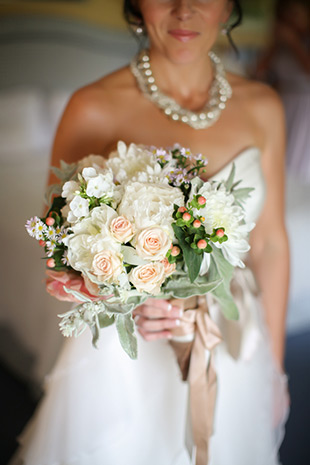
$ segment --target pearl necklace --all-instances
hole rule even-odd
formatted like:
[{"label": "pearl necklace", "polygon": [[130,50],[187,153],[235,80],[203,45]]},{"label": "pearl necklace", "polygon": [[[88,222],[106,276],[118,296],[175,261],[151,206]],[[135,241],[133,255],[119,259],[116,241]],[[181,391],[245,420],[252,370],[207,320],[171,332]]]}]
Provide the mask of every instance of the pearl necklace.
[{"label": "pearl necklace", "polygon": [[135,77],[142,93],[170,118],[175,121],[179,121],[188,125],[195,129],[204,129],[210,127],[219,119],[221,112],[225,109],[227,100],[231,98],[232,94],[232,89],[226,78],[225,70],[218,56],[213,52],[209,52],[209,56],[212,62],[214,69],[214,78],[209,91],[210,98],[202,110],[198,112],[194,112],[182,107],[172,98],[161,92],[156,83],[151,68],[148,51],[144,50],[133,59],[130,65],[131,71]]}]

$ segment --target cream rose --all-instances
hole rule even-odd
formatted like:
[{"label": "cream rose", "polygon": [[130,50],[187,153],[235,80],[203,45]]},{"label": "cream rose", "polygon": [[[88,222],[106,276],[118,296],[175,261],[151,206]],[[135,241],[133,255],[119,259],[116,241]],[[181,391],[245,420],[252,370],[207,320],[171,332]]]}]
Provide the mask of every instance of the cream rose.
[{"label": "cream rose", "polygon": [[129,220],[123,216],[119,216],[119,217],[113,219],[110,225],[110,230],[115,239],[121,242],[121,243],[125,243],[129,241],[133,238],[134,232],[133,227]]},{"label": "cream rose", "polygon": [[140,292],[144,292],[148,293],[152,295],[156,295],[160,293],[161,284],[162,285],[166,278],[165,272],[163,264],[159,262],[150,263],[133,268],[129,274],[129,280],[136,288]]},{"label": "cream rose", "polygon": [[160,262],[163,264],[166,276],[167,277],[173,274],[176,269],[176,265],[175,263],[171,264],[166,257]]},{"label": "cream rose", "polygon": [[164,259],[171,245],[171,240],[167,233],[164,229],[160,227],[154,226],[155,227],[150,227],[143,230],[139,233],[135,241],[135,247],[138,255],[142,258],[156,261]]},{"label": "cream rose", "polygon": [[108,249],[98,253],[94,256],[92,264],[92,272],[98,277],[100,281],[117,282],[117,277],[121,274],[123,270],[123,266],[122,261],[119,255],[114,253]]}]

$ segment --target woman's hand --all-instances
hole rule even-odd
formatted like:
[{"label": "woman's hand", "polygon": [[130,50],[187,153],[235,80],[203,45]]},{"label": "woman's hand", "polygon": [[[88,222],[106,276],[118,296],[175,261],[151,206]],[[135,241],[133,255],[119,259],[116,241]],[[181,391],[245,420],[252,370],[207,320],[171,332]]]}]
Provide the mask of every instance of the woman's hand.
[{"label": "woman's hand", "polygon": [[182,317],[183,311],[181,308],[177,306],[174,299],[173,304],[166,300],[164,300],[149,298],[144,304],[136,308],[133,313],[134,319],[139,332],[146,341],[151,341],[161,339],[170,339],[172,336],[171,330],[180,325],[180,318]]}]

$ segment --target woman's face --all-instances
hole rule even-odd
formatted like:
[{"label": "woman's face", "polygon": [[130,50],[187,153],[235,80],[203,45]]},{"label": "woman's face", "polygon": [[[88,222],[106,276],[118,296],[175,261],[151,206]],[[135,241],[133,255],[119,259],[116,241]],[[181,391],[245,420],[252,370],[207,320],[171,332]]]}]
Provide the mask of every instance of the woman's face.
[{"label": "woman's face", "polygon": [[191,63],[203,56],[211,49],[217,37],[219,29],[223,23],[226,23],[230,16],[233,5],[232,0],[139,0],[139,5],[150,42],[151,50],[158,52],[169,58],[172,62],[180,64]]}]

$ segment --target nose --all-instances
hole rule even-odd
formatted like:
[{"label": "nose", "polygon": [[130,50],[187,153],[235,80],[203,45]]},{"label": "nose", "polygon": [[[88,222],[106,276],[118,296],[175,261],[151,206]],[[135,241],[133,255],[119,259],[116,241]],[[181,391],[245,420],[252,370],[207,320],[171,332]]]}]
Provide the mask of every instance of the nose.
[{"label": "nose", "polygon": [[174,5],[174,14],[178,20],[183,21],[190,19],[193,14],[193,11],[192,0],[175,0]]}]

